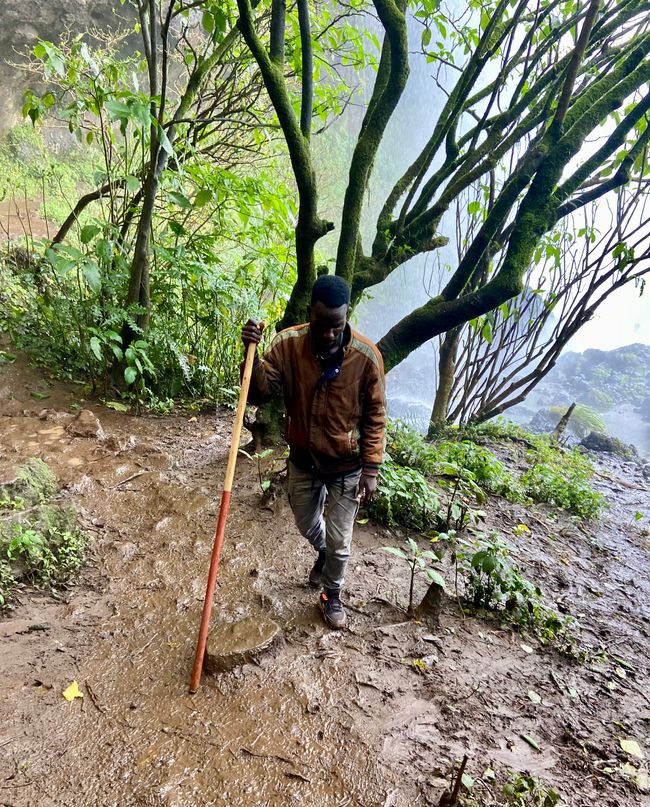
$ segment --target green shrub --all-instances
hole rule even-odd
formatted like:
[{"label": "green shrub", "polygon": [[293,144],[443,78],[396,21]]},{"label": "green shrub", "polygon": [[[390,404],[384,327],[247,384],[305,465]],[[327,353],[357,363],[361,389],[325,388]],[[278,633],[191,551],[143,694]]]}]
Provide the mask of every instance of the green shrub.
[{"label": "green shrub", "polygon": [[413,468],[425,475],[432,473],[436,468],[438,463],[435,448],[431,443],[427,443],[421,434],[400,420],[389,421],[387,432],[387,441],[386,446],[390,456],[391,460],[401,465]]},{"label": "green shrub", "polygon": [[590,487],[589,480],[593,473],[593,468],[588,458],[576,450],[566,451],[554,445],[548,439],[538,438],[535,449],[528,452],[529,459],[533,461],[532,467],[521,476],[521,483],[525,491],[534,501],[548,503],[565,509],[582,518],[592,518],[598,516],[606,506],[605,498]]},{"label": "green shrub", "polygon": [[378,521],[390,526],[401,526],[420,531],[427,531],[439,524],[442,517],[442,511],[439,499],[423,475],[417,470],[401,466],[391,461],[387,461],[381,467],[376,494],[368,508],[369,514]]},{"label": "green shrub", "polygon": [[11,569],[6,560],[0,560],[0,609],[4,608],[7,604],[11,596],[12,591],[16,584],[16,580],[12,573]]},{"label": "green shrub", "polygon": [[488,449],[469,440],[461,441],[438,443],[436,449],[439,463],[448,463],[460,469],[463,475],[467,477],[491,493],[507,496],[515,500],[521,496],[514,478],[507,472],[503,463]]}]

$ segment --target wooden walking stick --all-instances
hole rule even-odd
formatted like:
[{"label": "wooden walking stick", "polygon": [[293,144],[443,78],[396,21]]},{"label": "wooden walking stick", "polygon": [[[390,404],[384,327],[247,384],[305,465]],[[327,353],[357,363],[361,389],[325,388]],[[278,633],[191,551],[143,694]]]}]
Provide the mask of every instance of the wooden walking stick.
[{"label": "wooden walking stick", "polygon": [[193,695],[199,688],[212,608],[214,592],[230,503],[234,474],[239,448],[239,444],[252,371],[257,345],[251,342],[247,348],[239,400],[232,430],[231,444],[213,547],[203,608],[189,691]]}]

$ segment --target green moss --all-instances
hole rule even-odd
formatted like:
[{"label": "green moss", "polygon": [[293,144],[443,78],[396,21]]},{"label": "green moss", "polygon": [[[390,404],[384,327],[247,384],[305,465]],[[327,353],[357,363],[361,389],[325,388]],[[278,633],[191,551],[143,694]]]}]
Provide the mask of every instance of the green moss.
[{"label": "green moss", "polygon": [[10,601],[12,591],[19,582],[27,582],[39,587],[66,586],[75,577],[83,562],[89,538],[77,525],[77,512],[73,506],[45,503],[56,492],[56,480],[47,465],[40,460],[33,458],[19,468],[17,479],[5,488],[0,497],[0,507],[10,511],[0,519],[0,608],[6,607]]},{"label": "green moss", "polygon": [[37,458],[30,458],[26,463],[18,468],[15,480],[8,484],[0,487],[0,509],[21,510],[47,500],[56,492],[56,478],[48,466],[41,460]]}]

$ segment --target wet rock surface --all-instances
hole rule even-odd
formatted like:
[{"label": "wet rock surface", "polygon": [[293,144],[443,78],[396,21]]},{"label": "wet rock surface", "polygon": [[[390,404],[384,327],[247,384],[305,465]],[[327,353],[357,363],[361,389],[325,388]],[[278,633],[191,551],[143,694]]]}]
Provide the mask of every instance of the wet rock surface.
[{"label": "wet rock surface", "polygon": [[277,645],[281,637],[280,625],[260,614],[255,616],[245,618],[229,623],[213,626],[207,646],[203,672],[213,675],[228,671],[245,664],[258,661],[261,656]]},{"label": "wet rock surface", "polygon": [[[349,607],[350,629],[336,634],[325,629],[305,577],[314,558],[293,527],[289,507],[279,498],[271,511],[261,507],[256,465],[240,460],[214,607],[210,649],[220,626],[263,617],[279,625],[283,639],[257,658],[214,676],[204,674],[200,691],[191,697],[188,689],[233,414],[227,410],[197,417],[138,418],[97,408],[103,427],[116,442],[79,439],[65,431],[64,422],[38,420],[44,404],[29,397],[43,378],[24,361],[0,368],[0,387],[10,391],[0,405],[0,475],[32,455],[47,461],[95,540],[80,584],[55,596],[28,588],[19,591],[14,611],[0,618],[0,801],[16,807],[67,805],[196,807],[421,807],[438,804],[455,760],[467,753],[478,804],[498,797],[508,770],[527,771],[557,789],[570,807],[630,807],[648,803],[625,764],[641,774],[648,758],[650,591],[648,570],[650,497],[639,463],[612,458],[599,465],[595,484],[607,497],[611,507],[597,524],[581,523],[548,507],[525,508],[496,498],[487,503],[488,525],[508,537],[521,572],[541,586],[547,602],[578,620],[584,661],[564,657],[490,615],[466,615],[453,596],[446,596],[436,629],[405,618],[409,571],[380,547],[400,544],[404,537],[366,525],[357,527],[345,596]],[[71,416],[77,388],[50,385],[48,405]],[[620,740],[638,740],[646,760],[633,759],[622,750]],[[75,680],[85,698],[66,703],[61,692]],[[497,784],[482,778],[488,766],[496,772]],[[512,529],[523,522],[531,531],[514,537]],[[416,581],[416,597],[424,595],[424,582]]]}]

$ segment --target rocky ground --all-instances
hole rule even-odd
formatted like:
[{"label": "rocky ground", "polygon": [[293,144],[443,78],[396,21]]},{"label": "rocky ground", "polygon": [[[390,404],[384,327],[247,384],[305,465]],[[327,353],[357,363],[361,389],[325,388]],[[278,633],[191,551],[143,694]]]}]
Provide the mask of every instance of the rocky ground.
[{"label": "rocky ground", "polygon": [[[213,618],[214,625],[271,616],[282,627],[282,641],[257,661],[205,679],[197,695],[187,693],[232,415],[229,411],[161,419],[118,414],[95,402],[79,401],[79,387],[51,383],[22,359],[0,368],[0,478],[27,457],[39,456],[55,470],[64,500],[74,503],[94,541],[79,585],[53,595],[24,587],[0,622],[0,806],[140,805],[246,807],[412,807],[438,804],[458,759],[468,755],[466,804],[530,804],[501,796],[503,783],[527,772],[559,793],[571,807],[617,807],[650,804],[646,763],[650,750],[648,537],[632,515],[641,511],[650,522],[650,495],[636,464],[614,461],[599,467],[597,483],[612,507],[598,523],[584,525],[542,507],[525,509],[498,499],[488,503],[489,518],[516,546],[516,559],[527,576],[542,587],[549,602],[580,621],[579,649],[587,652],[585,662],[569,658],[491,617],[465,614],[454,596],[446,597],[439,626],[406,619],[407,570],[380,548],[403,538],[368,524],[358,526],[347,591],[350,630],[332,634],[322,624],[312,591],[303,584],[312,559],[282,498],[263,506],[256,467],[243,457],[239,465]],[[75,680],[83,696],[67,703],[61,693]],[[94,412],[102,431],[88,415],[85,427],[76,420],[79,406]],[[637,741],[643,760],[624,752],[621,741]],[[515,539],[511,529],[523,521],[532,531]]]}]

